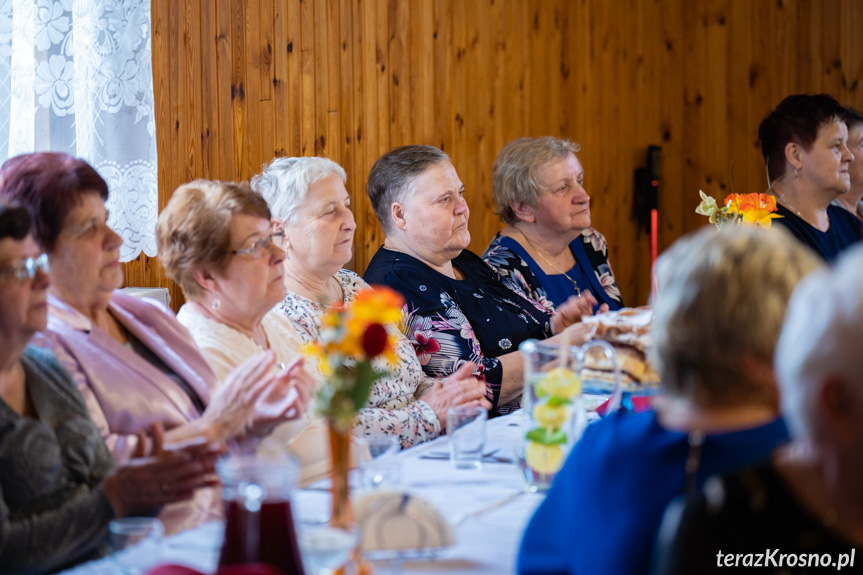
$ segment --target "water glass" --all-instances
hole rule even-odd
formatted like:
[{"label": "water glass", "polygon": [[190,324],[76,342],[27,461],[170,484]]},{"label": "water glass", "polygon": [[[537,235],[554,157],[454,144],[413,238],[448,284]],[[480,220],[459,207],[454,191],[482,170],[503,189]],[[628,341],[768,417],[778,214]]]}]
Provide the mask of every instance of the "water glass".
[{"label": "water glass", "polygon": [[482,460],[486,436],[486,422],[488,414],[486,410],[480,406],[474,405],[466,405],[449,409],[447,417],[447,431],[450,454],[450,463],[452,467],[459,469],[482,469]]},{"label": "water glass", "polygon": [[355,438],[357,465],[361,479],[361,485],[366,488],[374,489],[385,486],[396,487],[401,483],[401,462],[396,456],[401,447],[399,437],[387,435],[377,434],[375,435],[361,436]]},{"label": "water glass", "polygon": [[147,517],[127,517],[111,520],[109,524],[109,541],[112,552],[112,557],[120,572],[126,575],[136,575],[144,573],[160,563],[162,542],[164,534],[164,528],[162,524],[157,518]]},{"label": "water glass", "polygon": [[311,575],[315,575],[319,573],[328,573],[344,565],[349,561],[358,541],[358,529],[355,524],[347,528],[337,528],[327,524],[299,524],[298,529],[298,538],[305,569]]}]

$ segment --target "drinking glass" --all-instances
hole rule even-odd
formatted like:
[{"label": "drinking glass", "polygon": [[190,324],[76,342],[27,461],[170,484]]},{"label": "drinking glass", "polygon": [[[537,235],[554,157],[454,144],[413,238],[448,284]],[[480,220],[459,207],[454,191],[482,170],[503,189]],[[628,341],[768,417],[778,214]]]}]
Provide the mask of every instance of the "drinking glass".
[{"label": "drinking glass", "polygon": [[465,405],[449,409],[447,417],[447,431],[450,454],[450,465],[458,469],[482,469],[482,459],[486,436],[486,429],[487,411],[479,405]]},{"label": "drinking glass", "polygon": [[162,523],[156,518],[148,517],[125,517],[109,521],[109,542],[113,555],[113,559],[120,571],[125,575],[137,575],[145,572],[158,564],[161,559],[161,549],[164,530]]},{"label": "drinking glass", "polygon": [[[597,340],[582,346],[568,346],[564,348],[558,344],[528,340],[521,344],[519,348],[525,359],[525,381],[522,402],[523,412],[520,439],[516,446],[516,458],[529,492],[540,492],[548,490],[572,447],[581,435],[587,422],[581,375],[584,363],[585,350],[598,345],[619,374],[615,351],[607,342]],[[619,404],[620,399],[619,375],[612,396],[612,404]]]},{"label": "drinking glass", "polygon": [[401,483],[401,462],[396,456],[401,446],[398,437],[380,434],[365,436],[355,437],[357,465],[360,474],[362,487],[373,489],[385,486],[394,487]]},{"label": "drinking glass", "polygon": [[357,544],[358,538],[358,529],[356,525],[351,525],[346,528],[337,528],[327,523],[301,523],[298,527],[298,539],[306,571],[310,575],[315,575],[321,573],[328,573],[343,566],[351,559],[351,555]]}]

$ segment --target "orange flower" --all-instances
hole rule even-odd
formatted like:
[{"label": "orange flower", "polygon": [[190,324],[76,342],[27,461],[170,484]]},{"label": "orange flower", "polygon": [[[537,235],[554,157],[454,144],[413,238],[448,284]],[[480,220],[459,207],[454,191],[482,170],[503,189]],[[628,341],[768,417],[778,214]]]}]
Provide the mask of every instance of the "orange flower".
[{"label": "orange flower", "polygon": [[726,213],[730,215],[735,215],[740,213],[740,209],[741,195],[734,193],[727,195],[724,201],[724,204],[726,208]]},{"label": "orange flower", "polygon": [[766,228],[770,227],[772,223],[772,219],[782,217],[782,216],[772,213],[777,211],[775,197],[765,194],[761,194],[751,193],[740,198],[739,207],[739,213],[745,223],[756,224]]},{"label": "orange flower", "polygon": [[379,323],[383,324],[398,323],[401,318],[401,309],[404,304],[404,299],[399,293],[388,287],[375,285],[372,289],[364,290],[358,293],[352,307],[354,318],[367,323]]}]

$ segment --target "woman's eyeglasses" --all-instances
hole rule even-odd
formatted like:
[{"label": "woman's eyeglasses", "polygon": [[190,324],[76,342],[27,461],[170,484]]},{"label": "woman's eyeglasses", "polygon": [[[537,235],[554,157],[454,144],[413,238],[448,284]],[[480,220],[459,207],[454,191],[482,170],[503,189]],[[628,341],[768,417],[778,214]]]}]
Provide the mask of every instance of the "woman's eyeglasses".
[{"label": "woman's eyeglasses", "polygon": [[251,244],[248,248],[233,250],[231,253],[235,255],[248,255],[255,259],[259,259],[269,254],[269,248],[271,244],[283,250],[285,249],[285,234],[283,230],[277,230],[268,236],[257,240]]},{"label": "woman's eyeglasses", "polygon": [[0,278],[13,278],[20,281],[32,280],[35,276],[38,269],[46,274],[50,271],[47,254],[42,254],[35,258],[28,258],[19,264],[8,266],[0,269]]}]

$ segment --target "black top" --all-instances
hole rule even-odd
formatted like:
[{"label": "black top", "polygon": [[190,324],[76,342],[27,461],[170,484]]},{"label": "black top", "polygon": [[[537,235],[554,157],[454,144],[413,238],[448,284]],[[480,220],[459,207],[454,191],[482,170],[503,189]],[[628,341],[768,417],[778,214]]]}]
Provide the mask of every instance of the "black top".
[{"label": "black top", "polygon": [[830,228],[825,232],[820,231],[781,204],[777,204],[777,213],[783,217],[772,220],[773,222],[784,226],[797,238],[827,261],[833,261],[842,251],[860,241],[863,234],[860,220],[843,208],[832,205],[828,206],[827,211],[830,221]]},{"label": "black top", "polygon": [[543,339],[551,336],[550,321],[551,313],[540,304],[505,284],[490,266],[470,251],[464,250],[451,263],[465,275],[465,280],[455,280],[436,271],[412,256],[381,247],[370,262],[364,276],[367,283],[387,285],[400,292],[406,298],[404,332],[414,346],[424,371],[429,376],[439,378],[454,373],[466,360],[478,364],[476,375],[485,379],[489,399],[498,413],[507,413],[519,407],[517,400],[498,407],[502,375],[502,368],[498,356],[517,350],[520,343],[530,338]]},{"label": "black top", "polygon": [[721,574],[749,568],[761,573],[778,575],[835,572],[837,564],[843,564],[843,572],[860,573],[863,569],[863,549],[857,548],[827,527],[802,506],[770,464],[764,464],[708,481],[699,495],[688,503],[678,502],[670,506],[660,532],[654,573],[661,575]]}]

